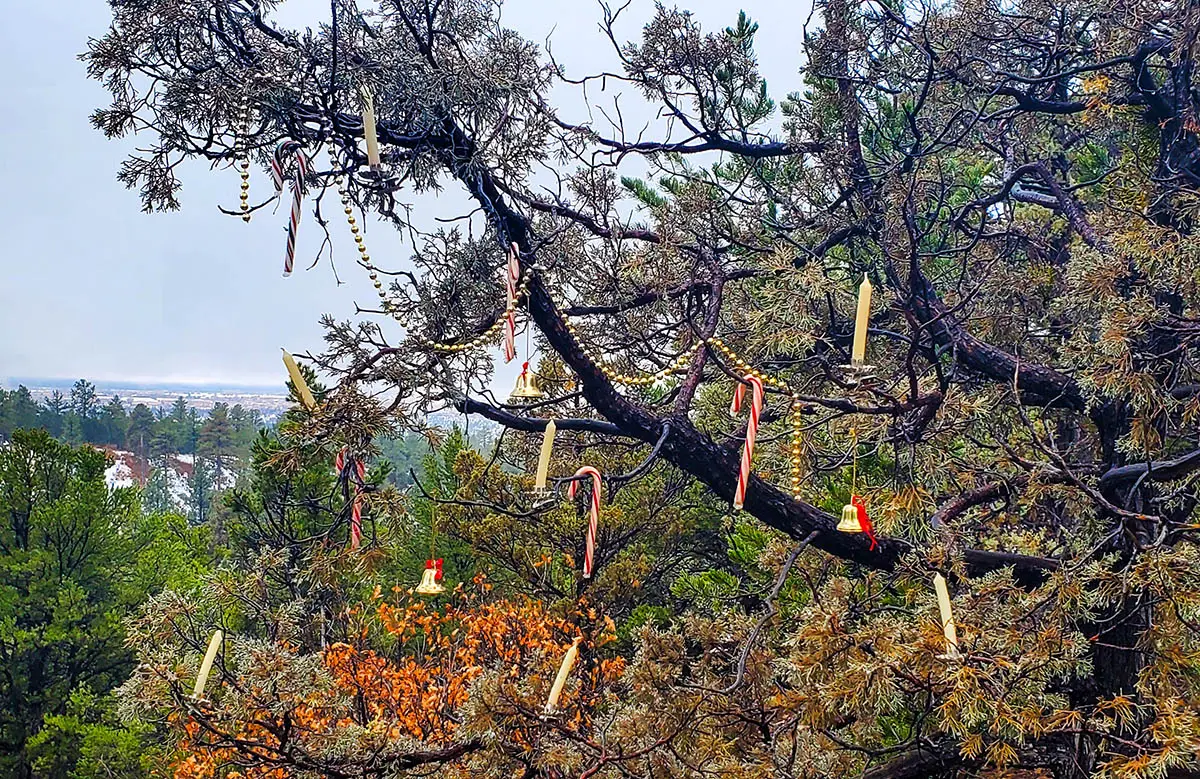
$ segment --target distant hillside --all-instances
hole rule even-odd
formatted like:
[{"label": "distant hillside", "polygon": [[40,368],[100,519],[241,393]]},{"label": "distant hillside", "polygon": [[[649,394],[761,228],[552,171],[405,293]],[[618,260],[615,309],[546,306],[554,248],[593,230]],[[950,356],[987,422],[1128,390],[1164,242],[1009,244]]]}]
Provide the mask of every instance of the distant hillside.
[{"label": "distant hillside", "polygon": [[98,446],[111,457],[111,463],[105,472],[105,480],[110,489],[139,486],[147,495],[152,508],[173,510],[192,518],[202,512],[213,496],[234,486],[240,473],[241,463],[236,456],[222,456],[218,474],[215,459],[201,458],[202,471],[198,480],[196,456],[189,454],[167,454],[148,460],[135,453],[108,446]]}]

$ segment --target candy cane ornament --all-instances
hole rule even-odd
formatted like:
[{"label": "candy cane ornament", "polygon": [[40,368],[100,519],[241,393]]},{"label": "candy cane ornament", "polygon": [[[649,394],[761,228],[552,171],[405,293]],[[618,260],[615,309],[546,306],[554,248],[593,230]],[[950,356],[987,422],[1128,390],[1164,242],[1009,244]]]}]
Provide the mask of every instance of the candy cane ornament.
[{"label": "candy cane ornament", "polygon": [[577,471],[568,491],[568,499],[574,499],[579,486],[581,477],[590,475],[592,479],[592,490],[590,504],[589,523],[585,543],[585,550],[583,576],[586,580],[592,576],[601,499],[601,475],[598,470],[590,466],[583,466]]},{"label": "candy cane ornament", "polygon": [[288,157],[295,156],[295,174],[292,179],[292,201],[287,228],[287,238],[283,276],[290,276],[294,265],[296,237],[301,217],[304,191],[304,180],[308,173],[308,160],[299,143],[291,140],[286,140],[278,144],[270,164],[271,174],[277,197],[282,195],[284,183],[284,170]]},{"label": "candy cane ornament", "polygon": [[361,523],[362,513],[362,493],[357,491],[353,499],[350,526],[350,546],[351,550],[355,550],[360,546],[362,537]]},{"label": "candy cane ornament", "polygon": [[747,383],[751,385],[752,393],[750,413],[748,421],[733,505],[735,509],[743,508],[751,467],[753,452],[762,413],[764,389],[762,380],[754,374],[748,374],[743,378],[744,383],[739,383],[735,390],[730,410],[731,416],[741,412]]},{"label": "candy cane ornament", "polygon": [[[363,506],[363,493],[365,489],[365,481],[366,467],[364,462],[357,458],[351,457],[347,446],[343,446],[336,455],[334,464],[339,482],[344,478],[353,482],[355,486],[355,492],[351,507],[350,532],[350,546],[352,550],[356,549],[360,546],[362,537],[361,522]],[[348,461],[350,465],[349,471],[347,467]]]},{"label": "candy cane ornament", "polygon": [[505,274],[507,301],[504,332],[504,348],[505,362],[511,362],[516,356],[516,335],[515,312],[517,301],[517,294],[516,289],[520,276],[519,251],[516,243],[512,243],[508,253]]}]

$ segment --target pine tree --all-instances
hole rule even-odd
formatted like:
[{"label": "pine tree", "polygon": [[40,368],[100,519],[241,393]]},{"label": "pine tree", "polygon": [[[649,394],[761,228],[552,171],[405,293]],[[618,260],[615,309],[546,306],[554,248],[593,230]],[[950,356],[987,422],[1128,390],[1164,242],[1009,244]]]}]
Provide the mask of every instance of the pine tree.
[{"label": "pine tree", "polygon": [[203,525],[209,521],[212,502],[213,486],[213,467],[206,459],[196,455],[193,460],[192,474],[188,480],[188,502],[189,520],[194,525]]},{"label": "pine tree", "polygon": [[39,426],[39,407],[26,386],[22,385],[15,390],[7,392],[0,389],[0,438],[10,438],[14,430],[21,429],[31,429]]},{"label": "pine tree", "polygon": [[148,456],[150,446],[154,436],[156,419],[152,411],[144,404],[140,403],[135,406],[130,415],[125,441],[126,448],[132,449],[145,461]]},{"label": "pine tree", "polygon": [[129,419],[127,413],[119,396],[114,395],[99,411],[99,440],[95,442],[116,446],[120,446],[124,443],[129,425]]},{"label": "pine tree", "polygon": [[62,434],[65,422],[64,418],[69,408],[69,404],[67,400],[59,390],[55,390],[46,398],[44,416],[42,425],[52,436],[58,436]]}]

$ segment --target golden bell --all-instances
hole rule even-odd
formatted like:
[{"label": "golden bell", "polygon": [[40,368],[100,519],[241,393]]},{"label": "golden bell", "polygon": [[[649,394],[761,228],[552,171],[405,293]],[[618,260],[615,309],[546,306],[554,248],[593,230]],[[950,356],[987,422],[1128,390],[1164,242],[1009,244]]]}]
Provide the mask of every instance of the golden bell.
[{"label": "golden bell", "polygon": [[426,595],[436,595],[444,592],[445,588],[435,580],[436,570],[432,568],[426,568],[423,573],[422,579],[415,591],[419,594]]},{"label": "golden bell", "polygon": [[540,389],[535,375],[532,371],[523,370],[517,379],[515,387],[510,397],[516,399],[523,399],[528,400],[545,398],[544,394]]},{"label": "golden bell", "polygon": [[853,533],[859,533],[864,532],[859,519],[857,507],[852,504],[846,504],[843,508],[840,522],[838,524],[836,529],[840,532]]}]

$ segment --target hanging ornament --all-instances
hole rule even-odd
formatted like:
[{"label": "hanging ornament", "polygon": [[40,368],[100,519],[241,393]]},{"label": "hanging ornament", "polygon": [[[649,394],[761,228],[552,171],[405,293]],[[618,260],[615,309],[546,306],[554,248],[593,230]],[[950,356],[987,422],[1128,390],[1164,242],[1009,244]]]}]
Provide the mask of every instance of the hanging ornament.
[{"label": "hanging ornament", "polygon": [[763,381],[755,374],[748,374],[743,378],[744,383],[737,383],[730,409],[731,416],[740,412],[744,399],[746,383],[752,386],[752,396],[751,405],[733,504],[734,510],[743,508],[746,492],[751,471],[751,463],[763,405]]},{"label": "hanging ornament", "polygon": [[869,382],[874,376],[873,368],[865,362],[865,351],[869,325],[871,300],[873,288],[865,272],[859,287],[855,324],[852,342],[851,357],[850,364],[842,367],[850,384],[857,384]]},{"label": "hanging ornament", "polygon": [[433,596],[445,592],[445,587],[439,583],[441,576],[441,567],[442,559],[426,560],[426,567],[423,572],[422,579],[416,590],[417,594]]},{"label": "hanging ornament", "polygon": [[249,133],[249,101],[248,94],[244,90],[239,108],[239,126],[238,133],[235,143],[237,147],[235,158],[241,180],[240,187],[240,210],[243,221],[248,223],[251,219],[249,202],[250,172],[249,150],[250,146]]},{"label": "hanging ornament", "polygon": [[283,353],[283,360],[289,374],[290,379],[303,406],[310,411],[315,410],[317,405],[314,397],[299,367],[293,357],[284,348]]},{"label": "hanging ornament", "polygon": [[585,540],[585,551],[583,571],[583,578],[587,579],[592,576],[594,565],[594,560],[601,496],[601,475],[598,470],[590,466],[583,466],[577,471],[568,491],[568,499],[574,499],[580,484],[580,479],[585,476],[591,476],[592,482],[592,489],[589,514],[589,522]]},{"label": "hanging ornament", "polygon": [[533,492],[538,497],[545,496],[548,492],[547,485],[548,469],[551,457],[556,430],[555,420],[549,420],[546,425],[538,459]]},{"label": "hanging ornament", "polygon": [[292,203],[287,230],[287,240],[283,276],[290,276],[294,265],[296,235],[300,221],[304,190],[304,180],[308,172],[308,160],[299,143],[291,140],[284,140],[278,145],[272,158],[270,168],[273,182],[277,197],[282,195],[285,169],[288,159],[293,156],[295,160],[295,170],[292,180]]},{"label": "hanging ornament", "polygon": [[862,533],[863,529],[860,523],[857,507],[852,503],[848,503],[843,506],[841,517],[837,529],[839,532],[850,533]]},{"label": "hanging ornament", "polygon": [[350,550],[357,550],[361,544],[362,536],[362,505],[363,501],[361,493],[356,493],[353,499],[351,507],[350,538]]},{"label": "hanging ornament", "polygon": [[953,617],[951,603],[946,581],[940,572],[934,574],[934,583],[938,601],[941,622],[946,643],[946,653],[939,656],[943,659],[954,660],[960,660],[961,656],[958,646],[955,623]]},{"label": "hanging ornament", "polygon": [[354,487],[354,493],[351,505],[350,530],[350,547],[353,551],[360,546],[362,538],[362,514],[364,501],[366,466],[364,461],[349,454],[348,446],[342,446],[335,458],[334,468],[337,474],[339,484],[344,480],[352,482]]},{"label": "hanging ornament", "polygon": [[852,533],[866,533],[870,541],[869,550],[873,551],[878,545],[873,530],[873,526],[869,518],[863,498],[855,493],[857,482],[857,460],[858,456],[857,429],[851,428],[852,452],[851,502],[844,505],[837,530],[841,532]]},{"label": "hanging ornament", "polygon": [[790,440],[791,491],[794,498],[799,499],[801,495],[802,419],[802,406],[799,396],[793,394],[791,399],[790,420],[791,427]]},{"label": "hanging ornament", "polygon": [[558,712],[558,703],[567,680],[573,667],[577,660],[579,652],[579,646],[583,637],[576,637],[566,652],[564,656],[548,697],[544,713],[549,716]]},{"label": "hanging ornament", "polygon": [[870,305],[873,288],[865,273],[859,288],[859,292],[852,346],[851,363],[860,366],[865,364],[865,350],[870,314]]},{"label": "hanging ornament", "polygon": [[223,641],[223,634],[222,630],[216,630],[212,636],[206,653],[200,666],[197,676],[192,697],[202,701],[205,687],[217,654]]},{"label": "hanging ornament", "polygon": [[381,162],[372,91],[365,85],[359,90],[362,102],[362,120],[367,151],[368,165],[372,171],[379,171],[381,167]]},{"label": "hanging ornament", "polygon": [[536,376],[529,368],[529,362],[525,361],[518,377],[513,391],[510,398],[519,401],[527,401],[540,399],[545,397],[538,384]]},{"label": "hanging ornament", "polygon": [[511,362],[516,356],[516,346],[515,341],[516,335],[515,312],[517,304],[517,284],[520,278],[519,250],[516,243],[513,243],[507,255],[505,277],[507,300],[504,328],[504,348],[505,362]]},{"label": "hanging ornament", "polygon": [[443,559],[435,557],[436,531],[436,518],[432,505],[430,511],[430,555],[426,562],[426,566],[423,572],[421,581],[416,589],[417,593],[423,595],[436,595],[444,592],[445,587],[440,583],[443,577]]}]

